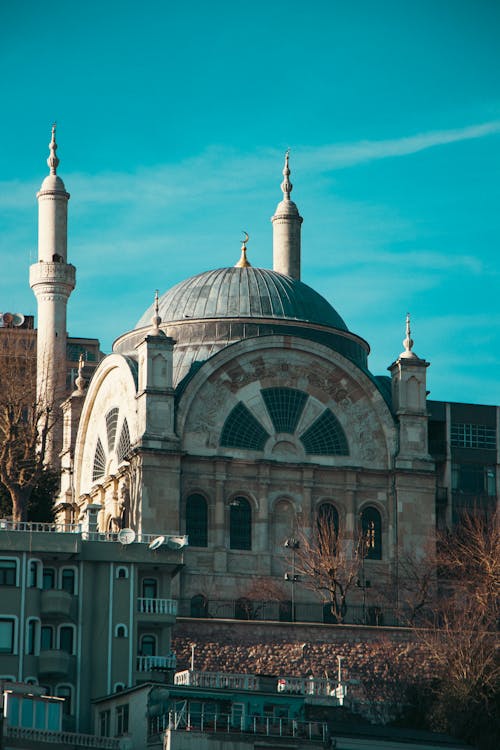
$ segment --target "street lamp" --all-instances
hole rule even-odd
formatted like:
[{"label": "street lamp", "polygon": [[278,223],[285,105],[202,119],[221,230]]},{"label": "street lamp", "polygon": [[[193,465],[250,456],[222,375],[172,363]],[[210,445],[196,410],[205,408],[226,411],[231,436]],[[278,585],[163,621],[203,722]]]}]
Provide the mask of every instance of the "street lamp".
[{"label": "street lamp", "polygon": [[292,618],[292,622],[295,622],[295,584],[301,579],[295,572],[295,559],[296,551],[300,546],[299,541],[292,537],[289,538],[284,541],[284,547],[292,550],[292,573],[286,572],[284,576],[285,581],[291,582],[291,592]]}]

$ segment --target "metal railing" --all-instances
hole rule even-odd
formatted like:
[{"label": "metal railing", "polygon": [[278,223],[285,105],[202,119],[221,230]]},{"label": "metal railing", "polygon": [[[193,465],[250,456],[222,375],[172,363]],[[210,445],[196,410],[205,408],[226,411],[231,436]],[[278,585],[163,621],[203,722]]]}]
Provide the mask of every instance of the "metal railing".
[{"label": "metal railing", "polygon": [[249,717],[230,714],[212,714],[206,716],[202,713],[194,713],[189,711],[173,711],[150,720],[149,731],[150,736],[157,735],[170,730],[210,733],[239,733],[255,735],[318,741],[326,742],[329,735],[327,723],[316,721],[299,721],[295,719],[253,716]]},{"label": "metal railing", "polygon": [[[205,601],[203,611],[198,607],[193,607],[191,600],[182,598],[178,603],[178,617],[229,619],[263,621],[292,622],[291,609],[288,602],[245,600],[244,608],[239,600],[226,600],[210,599]],[[380,606],[367,602],[364,606],[360,604],[349,604],[343,623],[347,625],[390,626],[405,626],[409,620],[403,611],[389,606]],[[309,622],[331,624],[336,622],[331,613],[330,609],[318,602],[295,602],[295,622]]]},{"label": "metal railing", "polygon": [[154,614],[176,616],[177,614],[177,601],[172,599],[147,598],[139,597],[137,601],[138,612],[145,614]]},{"label": "metal railing", "polygon": [[178,685],[199,687],[204,688],[228,688],[236,690],[249,690],[254,691],[259,689],[260,682],[258,677],[250,674],[234,674],[218,672],[205,672],[190,670],[184,670],[175,674],[174,679],[174,684]]},{"label": "metal railing", "polygon": [[79,733],[49,731],[51,730],[32,729],[7,726],[5,733],[6,739],[18,739],[26,741],[41,743],[58,743],[73,748],[93,748],[96,750],[119,750],[120,746],[120,740]]},{"label": "metal railing", "polygon": [[[55,533],[59,534],[63,533],[80,535],[83,541],[115,542],[119,542],[119,532],[103,531],[94,531],[84,530],[81,524],[70,523],[66,524],[51,522],[37,522],[27,521],[23,522],[13,521],[9,519],[0,519],[0,531],[4,530],[9,531]],[[134,540],[136,543],[149,544],[158,538],[159,533],[137,533]],[[163,534],[166,545],[171,540],[177,541],[186,537],[175,533],[171,534]]]},{"label": "metal railing", "polygon": [[137,656],[136,668],[138,672],[162,671],[168,669],[176,669],[176,656],[173,652],[165,656]]}]

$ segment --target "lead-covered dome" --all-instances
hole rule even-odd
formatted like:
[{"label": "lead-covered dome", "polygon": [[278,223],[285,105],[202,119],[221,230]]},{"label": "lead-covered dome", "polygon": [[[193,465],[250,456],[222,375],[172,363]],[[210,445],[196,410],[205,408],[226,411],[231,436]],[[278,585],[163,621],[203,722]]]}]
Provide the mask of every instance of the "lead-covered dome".
[{"label": "lead-covered dome", "polygon": [[[192,319],[243,318],[268,318],[297,320],[327,326],[347,332],[347,326],[335,309],[317,292],[302,282],[271,270],[250,267],[230,267],[204,272],[179,283],[159,298],[159,311],[163,324]],[[150,306],[135,327],[140,328],[150,325],[152,310]]]}]

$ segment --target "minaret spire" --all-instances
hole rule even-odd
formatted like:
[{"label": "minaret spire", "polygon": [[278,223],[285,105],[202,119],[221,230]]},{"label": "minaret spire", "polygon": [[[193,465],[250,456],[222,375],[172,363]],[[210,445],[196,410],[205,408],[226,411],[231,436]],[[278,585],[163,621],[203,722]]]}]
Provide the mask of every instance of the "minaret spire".
[{"label": "minaret spire", "polygon": [[285,161],[283,171],[283,181],[280,186],[284,197],[277,207],[274,215],[271,219],[273,226],[273,270],[296,279],[300,280],[301,270],[301,225],[303,220],[295,203],[291,200],[290,196],[293,186],[290,180],[290,168],[289,164],[290,150],[288,149],[285,154]]},{"label": "minaret spire", "polygon": [[283,171],[284,180],[281,184],[281,188],[284,195],[284,199],[288,201],[290,200],[290,196],[293,186],[289,179],[290,174],[289,161],[289,155],[290,151],[288,148],[285,154],[285,163]]},{"label": "minaret spire", "polygon": [[47,159],[47,163],[49,167],[51,175],[56,175],[58,166],[60,161],[56,154],[57,148],[57,144],[55,139],[56,135],[56,122],[52,126],[51,140],[49,144],[49,148],[50,154]]},{"label": "minaret spire", "polygon": [[411,338],[410,317],[409,311],[406,316],[406,336],[402,343],[404,347],[404,352],[401,353],[400,357],[409,358],[417,358],[417,355],[412,351],[414,343],[413,339]]},{"label": "minaret spire", "polygon": [[152,335],[157,335],[161,333],[159,327],[162,321],[162,320],[159,314],[159,301],[158,290],[155,290],[154,308],[154,312],[153,316],[151,320],[152,324]]},{"label": "minaret spire", "polygon": [[250,267],[251,265],[247,258],[246,254],[247,250],[246,244],[249,240],[249,236],[247,232],[244,231],[245,237],[242,243],[241,252],[241,256],[239,260],[235,265],[235,267]]}]

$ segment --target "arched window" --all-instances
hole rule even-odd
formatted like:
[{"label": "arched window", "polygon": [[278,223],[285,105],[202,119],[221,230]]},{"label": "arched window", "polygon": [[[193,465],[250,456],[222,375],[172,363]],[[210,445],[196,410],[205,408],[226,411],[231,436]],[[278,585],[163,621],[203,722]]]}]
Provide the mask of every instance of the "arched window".
[{"label": "arched window", "polygon": [[141,656],[156,656],[156,639],[154,635],[150,634],[146,634],[141,636],[140,641],[140,645],[139,652]]},{"label": "arched window", "polygon": [[363,537],[366,547],[366,558],[378,560],[382,559],[382,526],[380,513],[374,507],[367,507],[362,511],[361,518],[361,525]]},{"label": "arched window", "polygon": [[125,624],[117,624],[115,628],[115,637],[118,638],[126,638],[128,634],[127,627]]},{"label": "arched window", "polygon": [[67,684],[57,685],[56,692],[57,696],[64,699],[63,708],[63,714],[67,716],[74,714],[73,713],[72,699],[73,687]]},{"label": "arched window", "polygon": [[237,497],[230,501],[230,549],[238,550],[251,550],[252,546],[252,515],[250,503],[243,497]]},{"label": "arched window", "polygon": [[208,617],[208,601],[206,597],[202,594],[198,594],[191,598],[190,607],[190,616],[197,618],[204,618]]},{"label": "arched window", "polygon": [[121,566],[116,569],[116,578],[123,579],[129,578],[128,577],[128,568]]},{"label": "arched window", "polygon": [[199,494],[193,494],[187,498],[186,505],[186,533],[189,538],[189,545],[192,547],[208,547],[208,524],[207,503],[205,498]]},{"label": "arched window", "polygon": [[318,507],[317,518],[318,530],[322,527],[327,527],[332,530],[336,538],[338,536],[339,528],[339,515],[337,509],[332,503],[324,502]]}]

